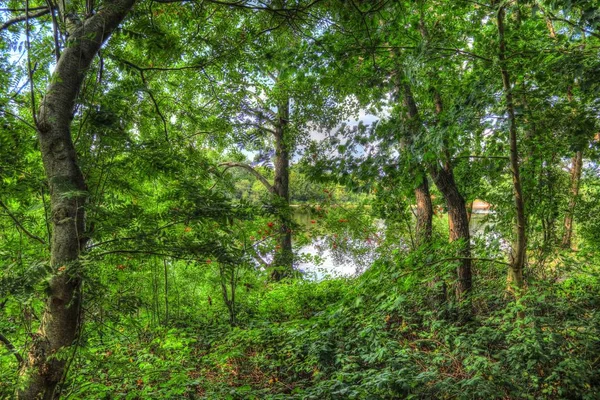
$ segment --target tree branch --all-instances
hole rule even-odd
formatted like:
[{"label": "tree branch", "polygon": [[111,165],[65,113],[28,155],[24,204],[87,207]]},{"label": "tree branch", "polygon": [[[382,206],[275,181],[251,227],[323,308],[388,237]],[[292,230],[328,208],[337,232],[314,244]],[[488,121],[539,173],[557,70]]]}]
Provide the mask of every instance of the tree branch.
[{"label": "tree branch", "polygon": [[201,69],[205,67],[211,63],[207,62],[202,64],[190,65],[178,67],[141,67],[127,60],[121,58],[115,55],[109,54],[109,58],[126,65],[141,72],[146,71],[179,71],[191,69]]},{"label": "tree branch", "polygon": [[122,249],[118,249],[95,254],[93,254],[93,258],[96,259],[107,255],[116,254],[141,254],[158,256],[169,257],[176,259],[183,260],[196,260],[193,258],[188,258],[182,257],[174,253],[161,252],[157,251],[145,250],[131,249],[133,250]]},{"label": "tree branch", "polygon": [[143,71],[140,71],[140,75],[143,83],[149,96],[151,99],[155,107],[155,109],[157,113],[160,117],[163,123],[163,126],[165,134],[166,141],[169,142],[169,138],[167,121],[160,109],[157,101],[153,93],[150,89],[147,82]]},{"label": "tree branch", "polygon": [[427,264],[427,266],[430,266],[438,264],[443,262],[450,261],[460,261],[464,260],[479,261],[497,263],[503,265],[508,266],[512,265],[510,263],[494,259],[486,258],[479,258],[459,257],[449,257],[451,258],[446,258],[438,260],[434,262]]},{"label": "tree branch", "polygon": [[[33,79],[33,70],[31,60],[31,55],[30,32],[30,25],[29,21],[30,19],[30,15],[28,11],[25,13],[26,29],[26,39],[27,61],[27,68],[28,76],[30,87],[30,92],[32,113],[32,117],[35,125],[37,126],[36,104],[35,101],[35,87]],[[26,0],[26,8],[29,9],[29,0]]]},{"label": "tree branch", "polygon": [[126,60],[113,56],[110,57],[138,71],[140,75],[143,84],[150,98],[154,105],[156,111],[163,123],[163,128],[165,133],[165,137],[167,142],[169,141],[168,126],[167,121],[164,115],[161,111],[159,107],[158,103],[153,93],[150,89],[147,82],[144,72],[150,70],[179,70],[184,69],[195,68],[197,67],[184,67],[175,69],[167,68],[148,68],[140,67]]},{"label": "tree branch", "polygon": [[0,334],[0,342],[4,343],[5,345],[8,349],[14,355],[18,362],[20,367],[24,362],[23,358],[12,343],[1,333]]},{"label": "tree branch", "polygon": [[219,164],[219,166],[226,166],[223,172],[230,168],[234,167],[238,167],[246,170],[253,174],[267,189],[270,193],[276,194],[275,188],[267,180],[267,179],[256,170],[248,164],[233,162],[224,162]]},{"label": "tree branch", "polygon": [[51,15],[53,27],[53,35],[55,47],[55,52],[56,62],[58,63],[60,56],[59,32],[59,27],[57,19],[55,13],[54,9],[52,9],[52,4],[51,0],[46,0],[48,7],[51,11]]},{"label": "tree branch", "polygon": [[507,160],[510,158],[506,156],[483,156],[473,155],[469,155],[467,156],[457,156],[452,158],[452,160],[465,159],[500,159]]},{"label": "tree branch", "polygon": [[262,131],[268,132],[274,135],[277,133],[272,129],[256,123],[255,123],[246,122],[242,124],[252,127]]},{"label": "tree branch", "polygon": [[122,242],[132,240],[139,240],[151,236],[155,235],[162,230],[175,225],[182,223],[184,221],[175,221],[166,224],[152,231],[147,233],[129,237],[122,237],[108,240],[90,245],[88,249],[99,247],[108,244],[116,242]]},{"label": "tree branch", "polygon": [[14,222],[17,226],[19,228],[29,237],[45,245],[47,243],[43,239],[33,234],[26,229],[15,216],[11,213],[9,208],[1,201],[0,202],[0,207],[2,207],[6,211],[8,215]]},{"label": "tree branch", "polygon": [[[275,124],[275,119],[276,117],[274,113],[270,110],[263,104],[264,108],[260,109],[252,108],[248,103],[244,102],[243,105],[243,111],[248,113],[254,116],[259,119],[263,119],[267,121],[272,124]],[[258,100],[258,96],[256,99]]]},{"label": "tree branch", "polygon": [[36,12],[31,13],[27,13],[23,15],[14,18],[7,21],[0,26],[0,31],[4,30],[11,26],[15,24],[26,20],[40,17],[50,13],[51,10],[49,8],[45,8],[41,10]]},{"label": "tree branch", "polygon": [[600,34],[597,33],[584,28],[571,21],[567,19],[561,18],[556,16],[552,13],[548,11],[549,18],[550,20],[563,22],[586,33],[591,35],[597,38],[600,38]]},{"label": "tree branch", "polygon": [[[0,12],[23,12],[28,11],[24,8],[0,8]],[[38,7],[29,7],[29,12],[41,10],[44,10],[48,7],[44,6],[40,6]]]}]

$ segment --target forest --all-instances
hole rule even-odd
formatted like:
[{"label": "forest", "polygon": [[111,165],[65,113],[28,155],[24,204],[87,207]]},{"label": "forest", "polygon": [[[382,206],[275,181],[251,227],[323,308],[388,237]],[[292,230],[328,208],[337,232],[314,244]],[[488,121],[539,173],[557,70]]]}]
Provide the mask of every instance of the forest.
[{"label": "forest", "polygon": [[317,399],[600,399],[600,2],[589,0],[0,0],[0,399]]}]

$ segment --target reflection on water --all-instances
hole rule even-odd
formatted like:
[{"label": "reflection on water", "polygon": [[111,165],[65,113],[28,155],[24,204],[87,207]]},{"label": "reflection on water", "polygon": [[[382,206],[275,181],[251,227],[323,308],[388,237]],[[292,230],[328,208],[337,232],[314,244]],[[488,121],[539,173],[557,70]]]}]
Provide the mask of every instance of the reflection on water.
[{"label": "reflection on water", "polygon": [[[319,280],[329,277],[340,277],[357,275],[363,272],[374,259],[376,247],[374,242],[368,245],[367,254],[357,257],[342,251],[332,251],[331,244],[324,235],[313,238],[312,243],[303,246],[295,250],[301,261],[297,264],[297,268],[306,274],[309,279]],[[475,213],[471,215],[470,226],[470,232],[473,239],[485,237],[486,241],[498,240],[503,241],[498,236],[498,232],[488,232],[495,224],[487,219],[488,215],[483,213]],[[308,231],[313,227],[312,222],[315,218],[307,208],[296,208],[294,212],[294,220]],[[378,223],[382,236],[385,230],[385,221],[380,220]],[[364,249],[365,244],[361,243]]]},{"label": "reflection on water", "polygon": [[[312,237],[312,242],[296,249],[295,250],[301,261],[297,264],[297,268],[306,274],[309,279],[319,280],[329,277],[340,277],[356,275],[362,273],[367,266],[373,261],[374,251],[376,248],[375,242],[356,241],[349,238],[345,238],[345,244],[334,250],[332,248],[332,237],[320,235]],[[315,215],[311,214],[310,210],[306,208],[296,208],[294,211],[294,221],[299,224],[307,231],[311,231],[314,227]],[[342,247],[346,249],[351,248],[358,250],[357,252],[345,251]],[[382,220],[381,225],[381,231],[386,230]]]},{"label": "reflection on water", "polygon": [[322,246],[316,243],[301,247],[298,251],[301,257],[307,255],[312,259],[320,258],[320,264],[313,261],[300,262],[297,266],[299,270],[306,274],[309,279],[320,280],[328,276],[334,277],[345,276],[351,276],[357,274],[357,267],[350,259],[345,262],[340,262],[337,258],[333,256],[331,250],[325,246]]}]

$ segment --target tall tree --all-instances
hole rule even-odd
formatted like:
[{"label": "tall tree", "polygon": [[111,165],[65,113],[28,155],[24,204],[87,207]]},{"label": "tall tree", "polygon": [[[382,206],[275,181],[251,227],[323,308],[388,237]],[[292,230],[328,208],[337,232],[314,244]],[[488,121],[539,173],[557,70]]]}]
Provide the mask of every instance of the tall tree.
[{"label": "tall tree", "polygon": [[[272,163],[274,174],[272,183],[251,165],[229,162],[224,165],[241,167],[251,172],[273,195],[273,201],[278,218],[278,237],[273,261],[269,267],[271,278],[276,281],[293,274],[294,258],[292,243],[292,228],[289,185],[290,165],[294,153],[302,139],[308,136],[310,128],[321,125],[330,125],[343,114],[334,99],[337,95],[325,78],[327,74],[315,53],[314,45],[297,31],[302,21],[296,21],[292,24],[283,17],[265,19],[261,16],[249,16],[245,21],[247,27],[253,27],[255,37],[247,43],[244,49],[245,61],[234,60],[225,68],[230,79],[230,91],[237,94],[225,102],[223,117],[229,119],[233,129],[234,140],[257,153],[258,162]],[[310,22],[304,22],[307,26],[310,30]]]},{"label": "tall tree", "polygon": [[508,280],[509,290],[518,292],[523,289],[524,284],[523,271],[526,260],[527,239],[526,238],[526,224],[525,207],[519,167],[519,151],[517,133],[517,126],[513,96],[513,89],[508,68],[506,52],[505,23],[506,4],[502,3],[493,3],[497,8],[496,18],[498,38],[498,57],[505,100],[506,111],[508,116],[508,120],[510,155],[510,166],[512,178],[515,207],[516,212],[515,233],[510,256],[510,265],[508,273]]},{"label": "tall tree", "polygon": [[[436,186],[443,196],[447,206],[451,242],[460,241],[460,249],[458,254],[460,265],[457,269],[457,277],[458,283],[456,288],[457,300],[464,299],[472,287],[472,271],[470,233],[470,223],[465,200],[458,188],[454,174],[454,170],[448,147],[445,143],[442,154],[444,158],[429,165],[429,171]],[[435,113],[439,116],[443,111],[443,106],[441,97],[438,91],[434,91]]]},{"label": "tall tree", "polygon": [[583,162],[583,150],[577,150],[571,161],[570,174],[570,185],[568,207],[564,219],[564,229],[561,244],[563,248],[571,249],[572,244],[573,222],[579,191]]},{"label": "tall tree", "polygon": [[[246,103],[246,112],[251,114],[246,116],[246,122],[242,125],[242,129],[253,127],[260,132],[269,134],[274,144],[274,178],[272,183],[257,170],[248,164],[233,162],[225,162],[221,164],[230,167],[239,167],[250,171],[265,187],[275,197],[274,202],[278,210],[279,218],[278,235],[277,239],[278,243],[272,265],[269,265],[271,279],[277,281],[292,275],[294,262],[292,242],[292,231],[289,208],[290,196],[289,187],[290,165],[290,159],[293,152],[293,138],[289,133],[290,115],[290,99],[285,95],[277,100],[276,111],[255,104],[251,106]],[[279,74],[271,74],[276,84],[279,78]],[[257,100],[255,96],[252,100]]]},{"label": "tall tree", "polygon": [[66,360],[65,352],[76,340],[81,322],[81,298],[80,255],[86,243],[85,206],[87,196],[85,180],[79,166],[71,135],[71,123],[76,100],[89,67],[103,44],[123,20],[134,5],[135,0],[109,0],[94,14],[82,19],[77,16],[78,9],[73,2],[60,2],[59,15],[67,24],[67,42],[58,59],[49,85],[41,101],[35,122],[38,134],[42,159],[50,190],[50,202],[52,233],[50,264],[53,272],[48,285],[48,297],[39,329],[31,343],[27,358],[21,370],[17,399],[53,399],[56,387],[63,377]]},{"label": "tall tree", "polygon": [[[455,177],[453,161],[451,157],[451,153],[449,133],[443,129],[448,122],[443,119],[444,107],[442,96],[435,82],[429,82],[429,92],[433,98],[431,104],[434,109],[432,115],[434,116],[432,126],[441,132],[436,133],[442,136],[440,148],[437,152],[436,160],[427,163],[428,170],[437,188],[442,194],[446,203],[448,216],[450,242],[460,241],[460,248],[458,252],[459,264],[457,271],[457,277],[456,296],[458,300],[465,298],[471,289],[472,285],[472,270],[469,218],[466,207],[466,202],[457,185]],[[425,50],[429,47],[436,47],[436,43],[430,36],[425,20],[423,8],[427,3],[420,4],[418,28]],[[438,47],[443,47],[446,34],[443,21],[437,29],[441,31],[435,38],[441,42]],[[432,77],[435,60],[425,60],[424,67],[428,72],[425,76]],[[460,76],[460,72],[456,70],[454,63],[448,65],[442,62],[440,68],[450,71],[456,71],[456,75]],[[447,76],[451,76],[452,72],[448,72]],[[437,53],[435,49],[430,51]]]}]

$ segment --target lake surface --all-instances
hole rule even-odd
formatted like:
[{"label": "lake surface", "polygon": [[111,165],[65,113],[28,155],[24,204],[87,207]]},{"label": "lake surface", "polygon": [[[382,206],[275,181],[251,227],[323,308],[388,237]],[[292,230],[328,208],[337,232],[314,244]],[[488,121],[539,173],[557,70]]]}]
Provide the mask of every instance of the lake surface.
[{"label": "lake surface", "polygon": [[[338,250],[333,251],[330,241],[327,236],[315,236],[310,244],[305,245],[295,250],[301,259],[306,258],[309,260],[297,263],[297,268],[308,276],[309,279],[319,280],[329,277],[353,276],[361,273],[365,267],[365,260],[358,260],[348,252]],[[316,220],[317,216],[313,214],[307,208],[296,208],[294,212],[294,220],[309,232],[314,226],[312,221]],[[385,227],[383,221],[381,221],[381,232],[385,231]],[[371,245],[373,252],[376,247]]]},{"label": "lake surface", "polygon": [[[317,259],[318,263],[312,260],[297,263],[297,268],[308,275],[309,279],[320,280],[330,277],[347,277],[357,275],[363,272],[373,260],[377,246],[373,242],[372,249],[372,254],[364,256],[358,260],[348,254],[344,255],[339,251],[332,251],[330,243],[327,242],[326,237],[314,237],[312,243],[301,247],[295,250],[302,259],[303,255],[311,259]],[[471,217],[470,225],[471,237],[481,237],[485,232],[485,228],[493,225],[485,219],[488,214],[477,214],[473,213]],[[296,209],[294,213],[294,220],[298,223],[306,228],[311,228],[311,221],[314,217],[309,210],[303,209]],[[380,229],[381,235],[385,234],[385,221],[380,220],[376,222]]]}]

